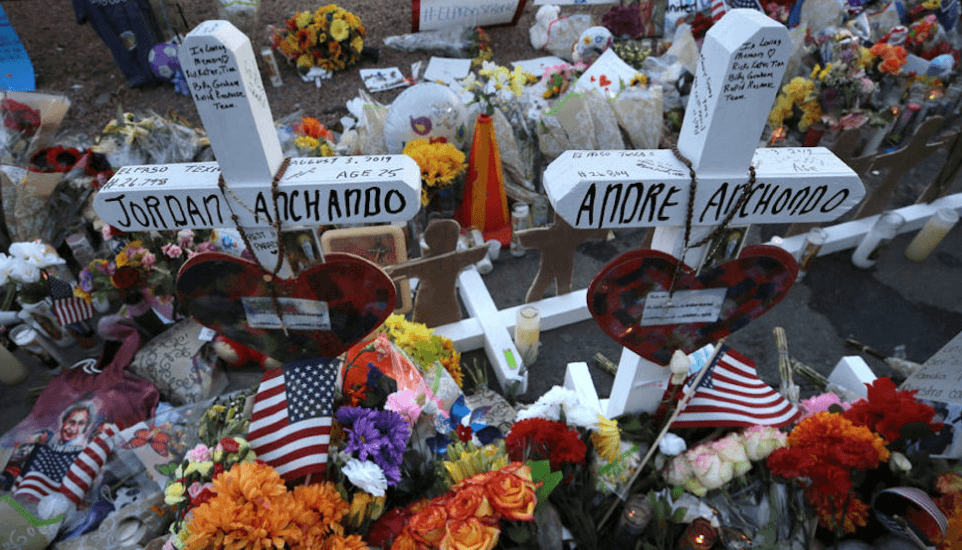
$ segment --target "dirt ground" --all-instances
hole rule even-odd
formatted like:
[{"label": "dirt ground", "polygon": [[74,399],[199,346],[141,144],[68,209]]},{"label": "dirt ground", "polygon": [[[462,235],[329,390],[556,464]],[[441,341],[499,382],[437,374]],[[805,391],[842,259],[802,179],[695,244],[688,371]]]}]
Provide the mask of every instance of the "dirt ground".
[{"label": "dirt ground", "polygon": [[[1,5],[26,48],[35,69],[37,90],[67,95],[72,103],[61,130],[94,138],[120,108],[140,114],[175,112],[194,124],[201,124],[191,98],[176,93],[171,85],[145,89],[130,87],[101,38],[88,24],[77,24],[73,4],[70,0],[6,0]],[[347,0],[337,5],[353,12],[360,17],[367,31],[366,45],[378,48],[379,61],[367,60],[324,81],[321,88],[301,80],[292,66],[278,55],[284,85],[275,88],[269,84],[263,63],[258,59],[274,118],[279,119],[299,110],[331,127],[348,112],[344,104],[364,87],[357,68],[398,67],[409,77],[412,62],[423,61],[425,66],[431,55],[424,53],[403,53],[387,49],[383,43],[384,37],[411,32],[411,0]],[[529,1],[517,26],[489,29],[495,62],[503,64],[544,55],[531,47],[528,34],[538,7]],[[280,25],[297,11],[313,10],[326,3],[301,0],[262,0],[250,37],[255,53],[269,44],[267,26]],[[159,9],[155,9],[162,28],[181,32],[192,29],[205,20],[218,19],[219,0],[165,0],[169,19],[165,21]],[[561,13],[592,13],[598,23],[610,6],[594,6],[585,8],[567,8]],[[387,104],[404,89],[375,93],[374,98]],[[90,0],[73,0],[82,3]]]}]

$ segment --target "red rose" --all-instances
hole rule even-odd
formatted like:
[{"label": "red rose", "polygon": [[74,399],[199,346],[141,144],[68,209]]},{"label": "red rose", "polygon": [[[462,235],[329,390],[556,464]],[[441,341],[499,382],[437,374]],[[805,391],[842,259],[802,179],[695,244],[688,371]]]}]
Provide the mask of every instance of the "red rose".
[{"label": "red rose", "polygon": [[123,290],[130,289],[140,282],[140,272],[135,268],[128,266],[124,266],[116,269],[111,278],[112,284],[117,288]]}]

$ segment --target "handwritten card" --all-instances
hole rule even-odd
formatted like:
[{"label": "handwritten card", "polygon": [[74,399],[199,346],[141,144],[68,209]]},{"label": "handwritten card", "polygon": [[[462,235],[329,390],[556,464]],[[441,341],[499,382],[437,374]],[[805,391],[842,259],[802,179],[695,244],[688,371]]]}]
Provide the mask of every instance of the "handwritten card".
[{"label": "handwritten card", "polygon": [[903,390],[918,390],[917,397],[924,399],[958,405],[962,405],[962,334],[961,332],[924,363],[920,369],[914,373],[899,387]]},{"label": "handwritten card", "polygon": [[379,69],[360,69],[359,73],[367,89],[373,92],[379,92],[410,85],[398,67],[394,67]]},{"label": "handwritten card", "polygon": [[640,323],[641,326],[652,326],[685,323],[717,322],[728,288],[714,288],[697,290],[675,291],[670,297],[668,292],[652,292],[647,295]]},{"label": "handwritten card", "polygon": [[433,82],[439,81],[447,84],[451,84],[460,79],[466,78],[471,68],[471,59],[444,58],[432,56],[423,76],[424,81]]},{"label": "handwritten card", "polygon": [[599,90],[608,98],[613,98],[619,94],[623,86],[627,86],[634,77],[639,72],[622,60],[612,49],[608,49],[583,73],[574,86],[574,91],[583,93],[595,89]]},{"label": "handwritten card", "polygon": [[546,56],[538,58],[512,62],[512,67],[521,66],[521,69],[538,77],[541,77],[547,69],[552,66],[561,65],[565,64],[566,62],[560,58],[553,56]]}]

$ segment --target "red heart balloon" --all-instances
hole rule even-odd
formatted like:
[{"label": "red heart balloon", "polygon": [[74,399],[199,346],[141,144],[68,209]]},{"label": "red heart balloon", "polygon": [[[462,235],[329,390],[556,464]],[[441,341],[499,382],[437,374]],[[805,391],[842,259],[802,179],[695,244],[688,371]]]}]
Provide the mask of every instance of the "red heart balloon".
[{"label": "red heart balloon", "polygon": [[756,245],[745,247],[739,258],[698,274],[686,265],[682,266],[674,290],[727,289],[716,321],[662,324],[642,327],[642,314],[650,293],[669,290],[679,261],[674,256],[655,250],[639,250],[627,252],[614,260],[595,276],[587,292],[588,307],[596,321],[604,332],[628,349],[658,364],[667,365],[675,349],[689,353],[730,334],[766,312],[784,298],[797,276],[797,263],[791,254],[779,247]]},{"label": "red heart balloon", "polygon": [[[374,263],[350,254],[334,253],[325,255],[325,262],[301,272],[293,279],[274,278],[257,264],[225,254],[209,253],[195,255],[183,265],[178,275],[177,287],[178,297],[198,322],[240,343],[285,363],[295,360],[338,356],[380,326],[393,310],[395,287],[389,276]],[[280,327],[277,313],[278,305],[287,330]]]}]

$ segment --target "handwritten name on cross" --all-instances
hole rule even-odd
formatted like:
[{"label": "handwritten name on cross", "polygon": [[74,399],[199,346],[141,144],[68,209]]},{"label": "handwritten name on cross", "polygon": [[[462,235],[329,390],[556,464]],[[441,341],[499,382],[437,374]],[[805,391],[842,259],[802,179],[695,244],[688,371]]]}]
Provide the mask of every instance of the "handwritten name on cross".
[{"label": "handwritten name on cross", "polygon": [[[240,227],[260,230],[248,231],[259,259],[268,270],[274,266],[277,254],[273,223],[276,209],[271,184],[284,158],[249,38],[227,21],[206,21],[186,35],[178,56],[199,114],[208,134],[217,162],[122,167],[100,190],[94,200],[95,210],[104,221],[125,231],[233,227],[232,213],[237,215]],[[420,207],[420,171],[413,159],[404,155],[293,158],[279,181],[276,205],[282,227],[381,222],[411,219]],[[224,193],[217,182],[222,174],[229,191]]]},{"label": "handwritten name on cross", "polygon": [[[697,241],[722,222],[738,200],[747,183],[749,165],[755,168],[757,182],[751,195],[736,211],[730,224],[815,222],[833,220],[855,206],[866,193],[857,174],[825,148],[756,148],[779,87],[792,46],[787,28],[754,10],[733,9],[711,28],[703,43],[677,149],[692,162],[697,174],[697,188],[691,211],[692,241]],[[656,227],[652,247],[676,256],[681,256],[691,180],[687,167],[669,150],[641,150],[633,151],[566,151],[544,171],[545,188],[556,211],[575,228]],[[607,410],[609,416],[644,410],[653,412],[661,398],[667,370],[624,349]],[[684,258],[689,265],[697,265],[705,250],[693,249]]]}]

